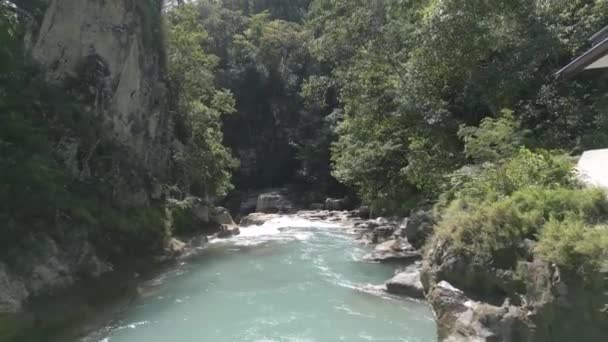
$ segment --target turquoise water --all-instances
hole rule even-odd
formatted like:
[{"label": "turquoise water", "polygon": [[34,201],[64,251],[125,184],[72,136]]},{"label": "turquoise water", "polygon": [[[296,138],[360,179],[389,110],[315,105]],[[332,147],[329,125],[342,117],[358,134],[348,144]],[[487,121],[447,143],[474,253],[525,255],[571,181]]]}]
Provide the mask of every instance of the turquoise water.
[{"label": "turquoise water", "polygon": [[140,295],[113,325],[104,328],[85,340],[109,342],[144,342],[301,341],[351,341],[417,341],[424,342],[436,340],[435,325],[429,307],[424,303],[385,294],[375,285],[381,284],[393,274],[393,267],[357,261],[370,249],[356,244],[345,229],[327,224],[313,223],[299,219],[283,218],[259,227],[242,229],[242,235],[233,239],[209,244],[196,256],[184,262],[178,267],[144,284],[139,291]]}]

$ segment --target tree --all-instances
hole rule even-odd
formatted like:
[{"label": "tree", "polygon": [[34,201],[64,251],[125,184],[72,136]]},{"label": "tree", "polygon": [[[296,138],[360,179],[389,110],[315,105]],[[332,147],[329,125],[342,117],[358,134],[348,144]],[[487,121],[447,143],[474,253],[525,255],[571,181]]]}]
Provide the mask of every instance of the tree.
[{"label": "tree", "polygon": [[199,20],[197,6],[190,4],[186,4],[171,11],[168,15],[168,50],[169,76],[174,93],[176,128],[177,137],[185,144],[184,152],[175,155],[186,185],[193,193],[203,196],[217,197],[225,195],[232,187],[230,182],[232,169],[236,168],[236,162],[228,150],[222,144],[223,135],[222,131],[221,116],[234,112],[234,100],[230,92],[215,87],[214,71],[218,62],[217,57],[206,53],[203,49],[207,35]]}]

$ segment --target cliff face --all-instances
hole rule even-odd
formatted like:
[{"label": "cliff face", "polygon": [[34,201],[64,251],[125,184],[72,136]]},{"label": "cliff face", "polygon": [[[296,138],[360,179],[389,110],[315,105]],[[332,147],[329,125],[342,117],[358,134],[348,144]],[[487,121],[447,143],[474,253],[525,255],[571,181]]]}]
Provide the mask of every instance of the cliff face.
[{"label": "cliff face", "polygon": [[[161,2],[156,0],[49,0],[44,2],[46,8],[26,38],[26,44],[35,60],[39,63],[45,80],[60,90],[62,106],[73,105],[78,107],[76,125],[63,125],[57,138],[56,145],[65,167],[97,196],[119,207],[146,207],[161,199],[163,184],[167,184],[171,176],[171,121],[167,104],[168,92],[164,83],[164,55],[161,25]],[[58,214],[54,226],[28,239],[18,255],[0,259],[0,314],[20,312],[26,302],[32,298],[55,293],[72,285],[83,278],[95,278],[112,268],[89,241],[87,227],[74,224],[69,218]],[[53,125],[57,118],[48,118],[49,125]]]},{"label": "cliff face", "polygon": [[[63,140],[64,152],[68,167],[82,178],[90,177],[108,179],[114,199],[124,205],[142,205],[157,195],[157,188],[169,175],[170,146],[169,117],[166,103],[167,91],[163,82],[164,61],[159,0],[123,0],[102,1],[97,0],[50,0],[42,22],[33,41],[32,55],[42,66],[49,82],[71,87],[83,105],[88,124],[95,132],[93,141],[84,142],[78,131]],[[112,165],[95,162],[101,159],[112,159]]]},{"label": "cliff face", "polygon": [[436,239],[428,248],[422,272],[422,280],[430,303],[436,314],[440,341],[521,342],[604,341],[608,333],[607,273],[603,272],[593,275],[593,279],[582,279],[575,274],[564,272],[557,266],[529,256],[526,261],[519,261],[517,271],[501,269],[493,265],[476,266],[464,257],[454,252],[447,242]]}]

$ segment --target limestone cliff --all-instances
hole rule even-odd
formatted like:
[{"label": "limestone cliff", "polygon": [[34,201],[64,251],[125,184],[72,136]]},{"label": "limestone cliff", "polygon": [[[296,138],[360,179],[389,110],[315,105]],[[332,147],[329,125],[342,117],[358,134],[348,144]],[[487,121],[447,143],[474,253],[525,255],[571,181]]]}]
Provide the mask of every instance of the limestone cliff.
[{"label": "limestone cliff", "polygon": [[[58,124],[59,118],[45,117],[49,124],[59,126],[56,146],[63,163],[73,176],[86,186],[86,190],[116,207],[146,207],[160,204],[163,186],[171,181],[171,144],[172,140],[171,119],[168,108],[168,93],[164,81],[164,50],[161,25],[161,2],[157,0],[47,0],[36,2],[42,6],[32,17],[31,29],[25,38],[30,52],[47,82],[57,88],[62,97],[58,99],[78,108],[77,126]],[[0,259],[0,316],[5,313],[18,313],[29,299],[55,293],[72,285],[83,278],[97,277],[111,268],[91,242],[86,225],[73,222],[69,216],[59,212],[43,233],[34,234],[23,242],[23,246]]]},{"label": "limestone cliff", "polygon": [[[113,179],[110,184],[114,199],[125,205],[145,205],[153,195],[155,188],[168,177],[170,166],[170,120],[167,108],[167,91],[163,82],[164,56],[160,16],[161,3],[157,0],[50,0],[43,19],[33,40],[32,55],[42,66],[50,82],[72,87],[83,105],[89,124],[95,126],[95,140],[85,144],[78,131],[71,137],[66,137],[63,144],[68,165],[82,177]],[[95,162],[106,157],[110,149],[112,165]]]}]

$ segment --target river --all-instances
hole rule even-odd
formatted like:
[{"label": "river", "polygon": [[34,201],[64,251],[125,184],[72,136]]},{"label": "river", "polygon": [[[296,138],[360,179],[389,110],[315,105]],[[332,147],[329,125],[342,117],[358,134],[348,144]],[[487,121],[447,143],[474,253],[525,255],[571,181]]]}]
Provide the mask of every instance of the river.
[{"label": "river", "polygon": [[261,226],[241,229],[241,235],[227,240],[217,240],[207,245],[194,256],[141,285],[140,295],[110,324],[81,339],[81,341],[122,342],[213,342],[296,341],[300,342],[365,341],[394,341],[425,342],[436,341],[436,329],[431,310],[426,303],[386,294],[377,286],[393,275],[394,266],[360,262],[359,258],[371,249],[357,244],[347,229],[334,224],[314,222],[292,217],[280,217]]}]

